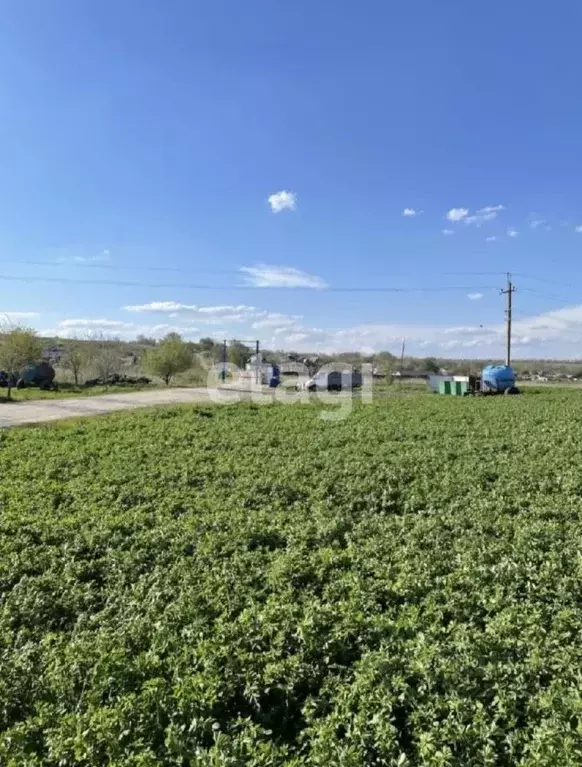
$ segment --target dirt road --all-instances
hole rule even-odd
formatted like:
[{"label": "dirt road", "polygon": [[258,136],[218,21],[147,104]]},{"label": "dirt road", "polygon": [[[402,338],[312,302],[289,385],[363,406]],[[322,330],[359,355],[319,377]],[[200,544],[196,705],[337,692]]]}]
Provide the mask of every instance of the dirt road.
[{"label": "dirt road", "polygon": [[164,405],[212,402],[238,402],[240,398],[249,396],[249,392],[225,389],[187,388],[173,388],[165,390],[142,391],[133,393],[111,394],[80,398],[28,401],[0,404],[0,428],[78,417],[84,417],[122,410]]}]

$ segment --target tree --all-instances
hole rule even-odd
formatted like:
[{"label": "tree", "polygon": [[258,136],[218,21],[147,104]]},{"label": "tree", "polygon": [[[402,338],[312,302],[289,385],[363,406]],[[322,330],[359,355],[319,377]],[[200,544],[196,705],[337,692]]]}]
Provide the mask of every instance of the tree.
[{"label": "tree", "polygon": [[423,361],[424,370],[429,373],[433,373],[438,374],[440,370],[440,366],[436,359],[432,357],[427,357]]},{"label": "tree", "polygon": [[277,352],[269,350],[261,351],[262,361],[265,363],[271,365],[280,365],[280,356]]},{"label": "tree", "polygon": [[252,355],[250,349],[240,341],[234,340],[228,345],[228,361],[239,369],[244,370]]},{"label": "tree", "polygon": [[90,360],[89,345],[78,342],[75,342],[68,348],[65,356],[61,364],[63,368],[69,370],[73,375],[75,387],[79,386],[82,371],[86,368]]},{"label": "tree", "polygon": [[6,331],[2,334],[0,342],[0,368],[7,373],[8,393],[8,399],[11,399],[11,390],[21,371],[28,364],[38,362],[42,355],[42,343],[32,328],[16,326]]},{"label": "tree", "polygon": [[156,346],[157,342],[155,338],[151,338],[141,334],[137,336],[136,343],[141,346]]},{"label": "tree", "polygon": [[210,337],[206,337],[200,339],[198,343],[199,350],[202,352],[213,352],[216,345],[214,340]]},{"label": "tree", "polygon": [[306,357],[301,361],[307,370],[310,377],[314,376],[319,368],[323,365],[321,358],[317,357]]},{"label": "tree", "polygon": [[146,369],[149,372],[162,378],[167,386],[176,374],[187,370],[191,367],[193,359],[192,352],[188,344],[184,342],[178,334],[172,333],[167,336],[154,348],[150,349],[145,353],[143,362]]},{"label": "tree", "polygon": [[120,371],[121,361],[118,351],[110,346],[103,346],[97,353],[93,361],[94,366],[98,376],[103,382],[107,386],[111,377]]}]

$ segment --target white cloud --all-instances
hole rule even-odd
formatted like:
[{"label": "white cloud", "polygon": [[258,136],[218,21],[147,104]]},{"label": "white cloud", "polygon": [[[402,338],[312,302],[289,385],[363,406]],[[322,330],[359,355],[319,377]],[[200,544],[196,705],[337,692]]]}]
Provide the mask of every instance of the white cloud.
[{"label": "white cloud", "polygon": [[99,253],[90,255],[85,255],[62,256],[57,258],[58,263],[104,263],[111,260],[111,254],[109,250],[105,249]]},{"label": "white cloud", "polygon": [[126,305],[122,307],[123,310],[133,312],[173,312],[181,310],[184,311],[198,311],[198,307],[194,305],[188,305],[182,304],[172,301],[167,301],[163,302],[157,301],[138,305]]},{"label": "white cloud", "polygon": [[293,267],[261,265],[260,264],[252,267],[242,267],[238,270],[245,275],[244,280],[247,285],[255,287],[290,288],[296,288],[300,287],[318,289],[323,289],[327,287],[326,282],[320,277],[306,273]]},{"label": "white cloud", "polygon": [[482,212],[480,211],[475,214],[468,216],[464,218],[464,224],[475,224],[478,228],[485,222],[494,220],[498,214],[496,210],[492,210],[488,212]]},{"label": "white cloud", "polygon": [[515,238],[519,236],[519,232],[517,230],[513,229],[508,229],[507,231],[507,235],[511,238]]},{"label": "white cloud", "polygon": [[[199,325],[224,327],[229,324],[249,324],[253,329],[266,328],[279,328],[283,331],[289,331],[297,326],[298,321],[302,319],[301,315],[289,315],[278,312],[272,312],[244,304],[233,305],[200,306],[193,304],[184,304],[174,301],[156,301],[142,304],[123,306],[123,310],[142,314],[147,313],[162,314],[171,319],[180,319],[187,329],[191,329],[188,323],[193,322]],[[224,334],[223,330],[219,331]]]},{"label": "white cloud", "polygon": [[530,227],[533,229],[536,229],[545,223],[544,219],[540,218],[536,213],[530,213],[528,217]]},{"label": "white cloud", "polygon": [[[400,347],[402,336],[407,338],[407,350],[412,354],[426,356],[427,352],[435,355],[466,356],[470,349],[471,356],[495,359],[503,357],[505,340],[505,326],[502,322],[490,325],[450,327],[445,325],[364,324],[336,329],[325,330],[297,325],[290,331],[285,327],[280,334],[278,346],[303,351],[330,353],[349,350],[357,350],[367,353],[389,350],[396,354]],[[514,320],[514,346],[523,349],[522,356],[535,356],[570,357],[581,344],[582,328],[582,305],[553,311],[521,320]],[[472,301],[482,300],[483,295],[477,293],[466,296]]]},{"label": "white cloud", "polygon": [[202,314],[211,314],[215,315],[236,312],[240,312],[254,314],[258,311],[255,307],[246,305],[228,305],[206,306],[198,307],[198,312]]},{"label": "white cloud", "polygon": [[582,225],[579,225],[575,227],[575,231],[579,233],[582,232]]},{"label": "white cloud", "polygon": [[240,313],[250,316],[258,316],[262,312],[255,307],[246,305],[232,305],[200,306],[193,304],[184,304],[173,301],[155,301],[137,305],[126,305],[121,308],[126,311],[145,313],[147,312],[171,314],[187,314],[207,316],[211,315],[224,316],[225,314]]},{"label": "white cloud", "polygon": [[[86,318],[66,319],[50,330],[40,331],[44,335],[67,337],[93,332],[129,340],[141,334],[160,338],[170,332],[177,332],[186,338],[196,339],[204,335],[211,335],[217,339],[236,336],[253,337],[252,326],[260,337],[262,328],[273,330],[269,341],[260,341],[278,348],[317,353],[337,352],[351,350],[371,353],[386,349],[398,355],[403,335],[407,340],[407,352],[421,357],[426,355],[496,359],[503,359],[505,340],[505,326],[503,322],[486,325],[455,326],[444,323],[437,325],[429,321],[417,324],[397,323],[365,323],[324,328],[303,324],[299,317],[257,309],[253,306],[197,307],[213,310],[205,313],[188,311],[178,317],[177,321],[146,324],[107,318]],[[513,320],[515,352],[523,357],[539,357],[570,358],[582,355],[582,304],[547,312],[522,319]],[[211,331],[199,323],[201,318],[209,317],[213,323],[221,318],[233,316],[233,309],[251,309],[259,316],[249,319],[252,313],[244,315],[249,327],[241,333],[233,332],[227,321],[212,326]],[[169,301],[140,305],[138,315],[144,306],[164,306],[162,314],[169,319],[179,306],[190,309],[192,305]],[[481,293],[467,294],[466,300],[477,301],[482,299]]]},{"label": "white cloud", "polygon": [[469,211],[465,208],[451,208],[446,215],[446,219],[452,222],[459,222],[468,215]]},{"label": "white cloud", "polygon": [[268,312],[260,319],[252,323],[252,328],[275,328],[275,332],[280,332],[285,329],[289,329],[297,324],[298,320],[302,319],[301,315],[291,316],[276,312]]},{"label": "white cloud", "polygon": [[455,234],[456,233],[452,230],[448,229],[444,229],[442,230],[441,230],[443,235],[447,236],[451,236]]},{"label": "white cloud", "polygon": [[484,239],[488,242],[493,242],[498,240],[497,236],[489,236]]},{"label": "white cloud", "polygon": [[504,205],[485,206],[469,216],[469,210],[466,208],[454,208],[448,211],[446,215],[447,220],[457,223],[462,221],[466,224],[474,224],[480,227],[484,222],[491,221],[497,218],[499,212],[505,209]]},{"label": "white cloud", "polygon": [[150,337],[161,338],[171,332],[175,332],[187,338],[197,338],[200,334],[199,329],[190,325],[155,324],[153,325],[137,324],[103,318],[77,318],[60,321],[55,327],[48,329],[42,329],[38,332],[43,336],[57,336],[63,338],[90,336],[94,334],[126,340],[133,340],[139,335],[144,335]]},{"label": "white cloud", "polygon": [[418,215],[422,215],[423,211],[417,211],[416,209],[410,208],[405,208],[403,211],[402,215],[406,217],[413,217]]},{"label": "white cloud", "polygon": [[297,204],[297,195],[290,191],[282,190],[272,194],[267,199],[273,213],[279,213],[285,210],[295,211]]},{"label": "white cloud", "polygon": [[483,337],[489,335],[491,331],[489,327],[481,326],[457,326],[453,327],[447,328],[442,331],[444,336],[454,335],[466,337],[464,336]]},{"label": "white cloud", "polygon": [[193,304],[184,304],[173,301],[156,301],[143,304],[122,306],[122,310],[139,313],[152,313],[163,314],[172,319],[182,319],[182,321],[194,321],[198,324],[210,325],[241,324],[266,316],[268,313],[253,306],[243,305],[230,305],[200,306]]},{"label": "white cloud", "polygon": [[133,323],[129,323],[121,321],[111,320],[103,318],[95,319],[90,319],[81,318],[77,319],[71,319],[65,320],[58,324],[60,328],[67,329],[73,328],[80,329],[93,329],[97,328],[101,330],[107,329],[110,330],[131,330],[135,327]]},{"label": "white cloud", "polygon": [[298,332],[288,335],[285,339],[287,343],[292,344],[299,343],[306,340],[310,338],[310,334],[302,332]]},{"label": "white cloud", "polygon": [[35,318],[40,316],[39,312],[3,310],[0,310],[0,325],[5,322],[9,324],[17,321]]}]

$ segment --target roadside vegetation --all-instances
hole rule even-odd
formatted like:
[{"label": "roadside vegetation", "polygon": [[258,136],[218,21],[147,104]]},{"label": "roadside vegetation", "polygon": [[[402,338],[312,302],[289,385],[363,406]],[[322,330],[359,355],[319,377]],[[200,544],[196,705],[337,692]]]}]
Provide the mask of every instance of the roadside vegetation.
[{"label": "roadside vegetation", "polygon": [[34,330],[22,327],[11,327],[0,330],[0,402],[96,395],[113,391],[132,391],[164,385],[201,385],[206,382],[208,369],[213,363],[213,357],[204,348],[204,342],[197,345],[184,341],[178,334],[170,334],[160,341],[142,339],[139,347],[114,340],[90,336],[83,339],[69,339],[55,346],[38,337]]}]

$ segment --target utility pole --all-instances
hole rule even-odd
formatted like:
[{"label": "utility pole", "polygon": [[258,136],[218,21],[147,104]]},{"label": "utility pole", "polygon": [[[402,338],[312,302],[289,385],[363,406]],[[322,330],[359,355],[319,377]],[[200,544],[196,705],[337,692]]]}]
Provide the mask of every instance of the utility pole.
[{"label": "utility pole", "polygon": [[405,349],[405,341],[406,341],[405,337],[403,337],[402,342],[401,352],[400,361],[400,373],[402,376],[403,369],[403,365]]},{"label": "utility pole", "polygon": [[260,357],[260,344],[259,340],[256,340],[256,362],[255,381],[257,385],[260,385],[262,381],[262,367]]},{"label": "utility pole", "polygon": [[223,382],[227,381],[226,380],[227,372],[227,361],[228,357],[227,348],[227,341],[226,338],[223,342],[222,353],[222,362],[223,364],[221,376]]},{"label": "utility pole", "polygon": [[511,343],[512,321],[512,295],[515,291],[515,288],[511,280],[511,275],[508,271],[507,276],[507,284],[506,289],[501,290],[501,294],[506,296],[506,308],[505,312],[506,318],[506,358],[505,362],[508,367],[511,363]]}]

